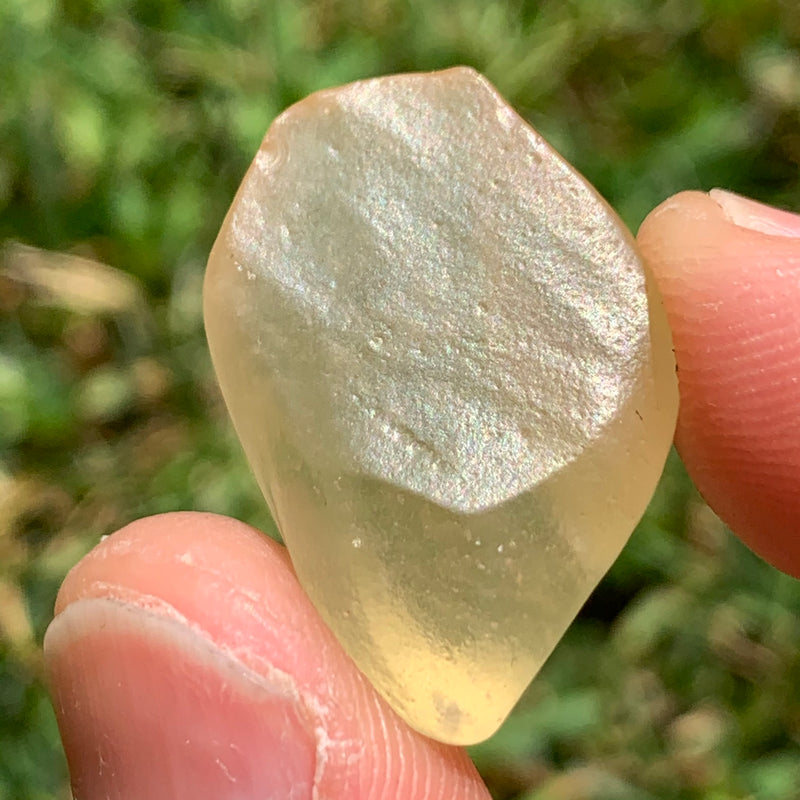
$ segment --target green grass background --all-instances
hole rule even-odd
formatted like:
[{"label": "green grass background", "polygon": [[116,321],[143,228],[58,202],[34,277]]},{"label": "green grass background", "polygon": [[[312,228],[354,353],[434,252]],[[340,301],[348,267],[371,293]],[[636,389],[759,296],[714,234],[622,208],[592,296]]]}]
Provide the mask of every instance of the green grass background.
[{"label": "green grass background", "polygon": [[[484,72],[524,116],[594,183],[634,230],[652,206],[679,189],[721,186],[788,207],[800,207],[800,11],[795,0],[507,0],[220,0],[185,2],[174,0],[4,0],[0,5],[0,781],[0,800],[68,798],[65,766],[42,680],[40,644],[64,572],[103,535],[143,514],[193,507],[231,514],[275,532],[220,404],[203,337],[200,298],[204,260],[234,192],[270,121],[283,107],[316,89],[383,73],[469,64]],[[737,543],[699,499],[674,456],[650,509],[622,556],[501,732],[472,752],[495,797],[546,800],[687,798],[775,800],[800,796],[800,585],[766,566]]]}]

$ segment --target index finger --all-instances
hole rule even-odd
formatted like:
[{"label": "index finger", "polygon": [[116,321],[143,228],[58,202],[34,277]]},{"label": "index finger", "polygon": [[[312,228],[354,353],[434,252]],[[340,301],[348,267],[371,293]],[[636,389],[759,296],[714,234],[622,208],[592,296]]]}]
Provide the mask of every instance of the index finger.
[{"label": "index finger", "polygon": [[710,506],[754,551],[785,572],[800,578],[800,399],[800,217],[729,193],[715,190],[710,193],[683,192],[656,207],[641,226],[637,242],[655,275],[663,297],[673,335],[680,390],[680,410],[675,442],[691,476]]}]

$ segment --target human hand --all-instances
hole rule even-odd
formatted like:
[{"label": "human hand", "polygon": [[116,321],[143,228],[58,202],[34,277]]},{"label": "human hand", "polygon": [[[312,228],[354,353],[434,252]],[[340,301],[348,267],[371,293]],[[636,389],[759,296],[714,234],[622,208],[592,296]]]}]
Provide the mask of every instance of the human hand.
[{"label": "human hand", "polygon": [[[45,645],[50,682],[77,798],[226,798],[360,800],[379,798],[422,800],[488,798],[488,793],[463,750],[434,742],[410,730],[361,676],[319,618],[297,582],[284,549],[241,523],[208,514],[178,513],[141,520],[106,539],[73,570],[64,582]],[[800,268],[800,218],[721,193],[690,192],[665,201],[643,224],[638,241],[659,282],[673,331],[682,395],[676,443],[697,486],[715,509],[751,546],[783,570],[800,576],[800,543],[793,531],[800,518]]]}]

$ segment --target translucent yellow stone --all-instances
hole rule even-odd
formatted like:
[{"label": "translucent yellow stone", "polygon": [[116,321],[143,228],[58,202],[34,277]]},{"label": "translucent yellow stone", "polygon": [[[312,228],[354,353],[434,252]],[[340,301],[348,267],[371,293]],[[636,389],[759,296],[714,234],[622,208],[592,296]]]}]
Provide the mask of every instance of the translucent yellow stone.
[{"label": "translucent yellow stone", "polygon": [[273,123],[229,211],[210,258],[205,287],[205,316],[214,365],[236,429],[307,592],[348,653],[400,715],[419,731],[449,743],[474,743],[494,733],[618,554],[647,505],[662,469],[675,426],[677,393],[671,341],[661,304],[627,230],[599,195],[534,132],[477,72],[459,67],[445,72],[384,77],[318,93],[289,109]]}]

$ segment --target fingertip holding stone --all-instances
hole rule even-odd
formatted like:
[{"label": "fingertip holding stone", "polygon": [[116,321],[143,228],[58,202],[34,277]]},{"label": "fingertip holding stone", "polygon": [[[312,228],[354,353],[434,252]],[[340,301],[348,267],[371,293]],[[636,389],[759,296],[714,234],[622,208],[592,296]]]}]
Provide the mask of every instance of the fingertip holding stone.
[{"label": "fingertip holding stone", "polygon": [[644,221],[637,237],[641,250],[655,272],[671,326],[679,371],[680,407],[675,443],[689,474],[706,501],[744,542],[777,568],[800,578],[800,539],[797,534],[800,517],[800,431],[797,411],[800,399],[800,216],[717,189],[707,193],[683,192],[662,203]]},{"label": "fingertip holding stone", "polygon": [[49,683],[61,735],[70,768],[73,796],[90,800],[113,797],[150,798],[291,797],[301,799],[314,797],[318,744],[312,722],[287,680],[280,682],[245,668],[188,624],[136,604],[110,598],[94,597],[74,601],[56,617],[48,630],[44,645]]},{"label": "fingertip holding stone", "polygon": [[205,286],[205,317],[212,357],[231,417],[307,593],[358,666],[412,727],[443,741],[463,744],[483,740],[496,730],[627,540],[651,497],[673,436],[678,399],[670,335],[660,300],[625,227],[599,195],[473,69],[373,79],[318,93],[289,109],[274,122],[234,201],[210,257]]}]

